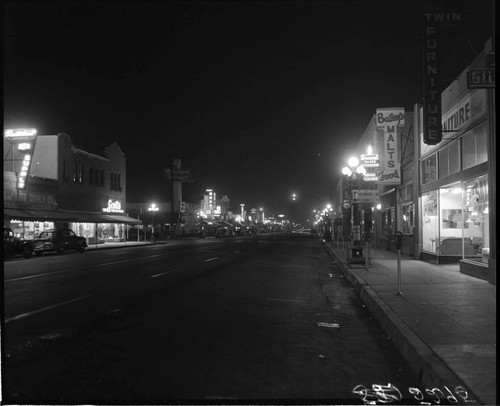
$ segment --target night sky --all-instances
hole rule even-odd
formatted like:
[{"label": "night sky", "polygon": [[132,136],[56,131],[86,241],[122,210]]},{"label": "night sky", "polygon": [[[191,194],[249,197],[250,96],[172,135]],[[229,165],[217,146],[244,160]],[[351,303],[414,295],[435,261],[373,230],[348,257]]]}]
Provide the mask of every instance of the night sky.
[{"label": "night sky", "polygon": [[[241,202],[248,208],[261,207],[276,214],[291,210],[291,192],[299,196],[296,210],[309,212],[324,205],[338,180],[345,156],[356,146],[376,109],[382,107],[404,107],[409,110],[422,99],[421,27],[420,23],[421,1],[396,1],[214,2],[78,2],[4,2],[4,128],[35,127],[39,134],[68,133],[77,147],[102,155],[105,146],[117,141],[127,157],[127,202],[169,201],[169,184],[163,170],[171,166],[173,158],[181,158],[184,168],[192,168],[194,181],[183,185],[183,200],[198,203],[207,187],[229,196],[233,210],[238,211]],[[447,67],[449,75],[458,74],[481,50],[492,29],[491,0],[447,1],[445,5],[460,7],[467,19],[463,31],[468,41],[461,39],[448,48],[456,51],[458,62]]]}]

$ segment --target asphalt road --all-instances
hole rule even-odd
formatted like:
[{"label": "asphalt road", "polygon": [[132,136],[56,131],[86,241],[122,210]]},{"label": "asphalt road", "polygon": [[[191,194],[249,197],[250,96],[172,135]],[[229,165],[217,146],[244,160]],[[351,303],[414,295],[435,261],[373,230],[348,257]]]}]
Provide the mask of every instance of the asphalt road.
[{"label": "asphalt road", "polygon": [[[387,389],[392,385],[407,393],[409,387],[422,387],[418,379],[357,298],[353,290],[328,255],[320,240],[299,236],[270,235],[254,239],[214,239],[175,241],[160,245],[91,251],[8,261],[4,265],[5,304],[2,365],[3,403],[130,403],[134,404],[200,401],[204,403],[275,400],[289,400],[336,404],[362,404],[375,399],[378,405],[395,391]],[[378,384],[387,386],[374,395],[364,390]],[[335,294],[328,299],[322,290],[327,284]],[[420,404],[414,399],[403,399],[400,404]]]}]

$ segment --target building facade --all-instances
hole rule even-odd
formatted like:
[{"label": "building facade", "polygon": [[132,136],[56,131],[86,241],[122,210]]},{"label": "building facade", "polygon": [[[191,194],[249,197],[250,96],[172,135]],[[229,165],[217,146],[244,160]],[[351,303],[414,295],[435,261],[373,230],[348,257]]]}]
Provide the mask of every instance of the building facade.
[{"label": "building facade", "polygon": [[136,224],[141,222],[126,215],[124,209],[126,201],[126,160],[124,154],[116,142],[104,149],[104,156],[96,155],[76,148],[67,134],[38,135],[32,141],[31,158],[24,187],[20,187],[19,182],[20,174],[25,167],[19,156],[20,146],[24,140],[4,136],[4,150],[8,152],[4,157],[4,224],[9,226],[22,238],[33,238],[45,229],[69,227],[79,235],[86,237],[90,244],[126,240],[126,224]]},{"label": "building facade", "polygon": [[[371,144],[381,163],[386,160],[388,153],[397,157],[396,168],[400,168],[400,181],[388,185],[383,183],[388,177],[375,179],[371,186],[364,180],[357,188],[376,189],[376,194],[367,192],[369,199],[359,202],[361,229],[372,234],[370,245],[395,251],[395,232],[403,233],[401,252],[417,259],[439,263],[459,263],[460,271],[489,281],[496,284],[496,202],[495,96],[494,89],[471,85],[469,72],[487,67],[487,60],[492,51],[491,41],[487,41],[484,51],[441,93],[442,140],[435,145],[424,144],[423,107],[416,103],[413,113],[405,113],[405,125],[399,127],[397,132],[399,143],[395,152],[387,142],[387,134],[382,138],[377,122],[377,113],[372,119],[353,154],[359,156],[365,153],[367,146]],[[349,238],[349,221],[352,215],[346,206],[352,204],[352,196],[346,188],[346,179],[342,178],[331,195],[334,215],[338,220],[334,222],[345,238]],[[376,143],[384,138],[384,144]],[[376,167],[373,172],[381,173]]]},{"label": "building facade", "polygon": [[494,178],[495,149],[490,147],[492,139],[495,135],[492,123],[495,113],[491,97],[493,90],[471,86],[467,76],[471,70],[484,68],[487,55],[492,51],[490,40],[483,51],[442,93],[442,122],[443,140],[436,145],[427,145],[423,143],[422,107],[417,104],[418,114],[415,121],[419,136],[417,141],[419,167],[415,169],[419,176],[419,215],[420,231],[418,248],[421,258],[438,263],[459,262],[461,271],[496,283],[495,261],[489,261],[497,256],[492,253],[495,248],[494,222],[490,205],[495,196],[490,193],[496,182]]}]

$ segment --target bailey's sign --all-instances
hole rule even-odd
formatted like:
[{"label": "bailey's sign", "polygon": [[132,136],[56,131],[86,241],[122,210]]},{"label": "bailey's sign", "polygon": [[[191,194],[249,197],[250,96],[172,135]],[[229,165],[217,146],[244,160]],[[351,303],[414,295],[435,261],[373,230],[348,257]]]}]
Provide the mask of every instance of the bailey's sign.
[{"label": "bailey's sign", "polygon": [[399,148],[398,126],[403,126],[405,123],[405,115],[404,108],[383,108],[376,111],[376,125],[383,134],[382,152],[381,156],[379,169],[376,173],[378,178],[377,183],[382,184],[401,184],[400,173]]}]

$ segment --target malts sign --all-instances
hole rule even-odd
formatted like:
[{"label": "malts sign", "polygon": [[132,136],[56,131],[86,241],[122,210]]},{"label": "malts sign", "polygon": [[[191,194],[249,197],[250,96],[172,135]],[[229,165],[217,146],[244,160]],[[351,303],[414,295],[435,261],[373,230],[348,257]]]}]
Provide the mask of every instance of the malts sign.
[{"label": "malts sign", "polygon": [[382,134],[383,139],[382,148],[382,155],[379,169],[376,174],[378,178],[377,183],[382,184],[401,184],[400,173],[399,148],[398,126],[403,126],[405,123],[405,112],[404,108],[382,108],[376,110],[376,125]]}]

